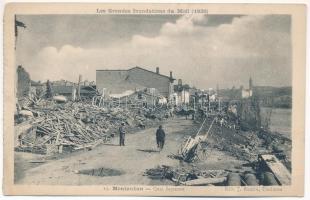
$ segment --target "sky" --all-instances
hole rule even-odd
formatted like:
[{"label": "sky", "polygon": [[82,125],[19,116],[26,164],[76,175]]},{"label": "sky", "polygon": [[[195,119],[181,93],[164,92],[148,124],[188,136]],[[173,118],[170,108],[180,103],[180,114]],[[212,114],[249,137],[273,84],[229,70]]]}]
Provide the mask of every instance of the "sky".
[{"label": "sky", "polygon": [[79,74],[82,74],[84,80],[95,81],[96,75],[96,69],[127,69],[138,66],[154,71],[159,66],[161,74],[168,75],[171,70],[175,79],[183,79],[183,82],[201,89],[206,89],[217,85],[221,88],[227,88],[243,86],[248,87],[249,76],[253,78],[254,85],[269,86],[291,86],[292,76],[291,19],[289,15],[18,15],[16,19],[26,24],[27,29],[19,28],[16,49],[16,65],[21,65],[29,72],[31,79],[36,81],[57,80],[63,79],[77,82]]}]

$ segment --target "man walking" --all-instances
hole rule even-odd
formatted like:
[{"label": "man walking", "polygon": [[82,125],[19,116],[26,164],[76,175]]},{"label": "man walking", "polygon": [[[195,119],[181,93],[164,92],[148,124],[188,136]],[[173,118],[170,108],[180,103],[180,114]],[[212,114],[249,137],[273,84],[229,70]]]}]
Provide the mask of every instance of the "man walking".
[{"label": "man walking", "polygon": [[126,123],[122,122],[120,127],[119,127],[120,141],[120,146],[125,146],[124,142],[125,140],[125,132],[124,128],[125,124]]},{"label": "man walking", "polygon": [[161,151],[163,149],[165,141],[165,133],[163,129],[162,130],[162,125],[160,125],[156,132],[156,136],[157,146]]}]

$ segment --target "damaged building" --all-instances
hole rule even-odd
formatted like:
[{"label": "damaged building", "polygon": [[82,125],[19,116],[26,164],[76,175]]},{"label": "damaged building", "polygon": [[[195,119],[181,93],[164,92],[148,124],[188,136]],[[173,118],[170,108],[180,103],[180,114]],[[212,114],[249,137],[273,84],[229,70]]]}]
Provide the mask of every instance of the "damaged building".
[{"label": "damaged building", "polygon": [[[72,93],[77,90],[77,86],[75,85],[71,86],[57,85],[52,85],[52,88],[54,95],[61,95],[66,97],[70,99],[72,97]],[[96,90],[95,86],[81,86],[80,90],[80,94],[82,98],[91,98],[96,95]]]},{"label": "damaged building", "polygon": [[182,79],[178,79],[178,84],[176,85],[174,85],[174,89],[173,100],[175,104],[175,105],[188,104],[190,101],[190,86],[187,84],[182,84]]},{"label": "damaged building", "polygon": [[159,68],[157,67],[155,72],[139,67],[134,67],[127,70],[96,70],[96,85],[99,92],[102,93],[104,89],[104,93],[109,95],[125,93],[129,91],[136,91],[143,90],[149,88],[155,88],[159,93],[161,95],[169,99],[169,98],[173,92],[173,85],[174,79],[171,70],[170,72],[170,77],[159,73]]}]

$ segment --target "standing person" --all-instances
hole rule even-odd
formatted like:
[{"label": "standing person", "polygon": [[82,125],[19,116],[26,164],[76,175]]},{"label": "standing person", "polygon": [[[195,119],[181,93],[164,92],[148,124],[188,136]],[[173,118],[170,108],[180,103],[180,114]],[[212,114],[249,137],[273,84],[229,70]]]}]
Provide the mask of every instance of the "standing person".
[{"label": "standing person", "polygon": [[173,118],[174,116],[174,108],[172,107],[170,107],[169,110],[170,117]]},{"label": "standing person", "polygon": [[122,122],[120,128],[119,127],[120,141],[120,146],[125,146],[124,142],[125,140],[125,132],[124,128],[125,124],[126,123]]},{"label": "standing person", "polygon": [[163,129],[162,130],[162,125],[160,125],[156,132],[156,139],[158,148],[161,150],[163,149],[165,141],[165,133]]},{"label": "standing person", "polygon": [[184,108],[183,108],[186,119],[187,120],[189,115],[190,115],[189,111],[186,105],[185,104]]}]

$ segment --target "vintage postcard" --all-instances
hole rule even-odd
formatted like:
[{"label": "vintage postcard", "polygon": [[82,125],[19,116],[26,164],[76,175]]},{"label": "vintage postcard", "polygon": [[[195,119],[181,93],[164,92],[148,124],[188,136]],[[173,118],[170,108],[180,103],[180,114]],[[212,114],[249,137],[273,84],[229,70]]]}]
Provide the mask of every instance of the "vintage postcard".
[{"label": "vintage postcard", "polygon": [[28,4],[6,4],[4,22],[4,192],[8,195],[125,195],[148,196],[304,196],[304,157],[306,9],[304,5],[253,4]]}]

